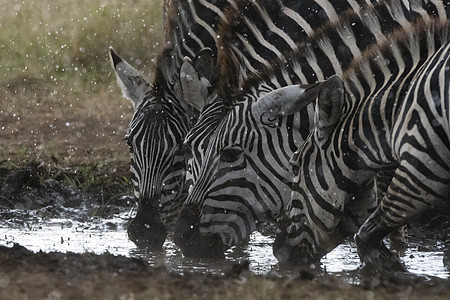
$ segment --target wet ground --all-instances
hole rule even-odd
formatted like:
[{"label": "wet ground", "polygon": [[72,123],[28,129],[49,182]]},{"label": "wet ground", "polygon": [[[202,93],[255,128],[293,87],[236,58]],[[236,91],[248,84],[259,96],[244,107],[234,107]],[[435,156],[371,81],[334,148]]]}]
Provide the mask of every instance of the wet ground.
[{"label": "wet ground", "polygon": [[409,231],[408,248],[402,258],[407,267],[414,275],[389,275],[388,281],[384,276],[369,279],[359,277],[359,260],[353,242],[346,242],[327,255],[317,269],[300,271],[296,268],[280,268],[272,254],[271,245],[273,237],[255,233],[248,245],[228,251],[224,260],[192,260],[184,258],[169,237],[162,252],[150,252],[138,249],[127,239],[126,230],[129,219],[133,216],[135,205],[127,189],[112,185],[83,190],[78,186],[68,184],[67,176],[48,176],[42,166],[31,165],[26,168],[12,170],[0,169],[0,212],[0,298],[21,298],[25,295],[32,299],[50,298],[55,299],[95,297],[124,299],[133,297],[178,298],[182,295],[192,298],[224,298],[240,296],[247,298],[288,298],[301,296],[309,298],[370,297],[406,296],[414,298],[423,296],[441,298],[450,297],[450,274],[444,267],[442,261],[442,230],[450,225],[449,217],[441,216],[421,225],[422,230],[415,230],[414,224]]},{"label": "wet ground", "polygon": [[[280,270],[276,259],[272,253],[272,247],[273,237],[254,233],[249,244],[241,248],[234,248],[226,252],[225,260],[195,260],[184,258],[170,238],[165,243],[162,252],[150,252],[138,248],[127,238],[126,229],[127,220],[133,213],[125,208],[117,208],[118,212],[111,215],[107,218],[93,216],[80,218],[83,214],[83,209],[71,209],[65,212],[65,218],[44,218],[33,212],[26,213],[21,210],[4,210],[1,214],[3,221],[0,225],[0,245],[10,247],[15,244],[19,244],[34,252],[61,252],[88,253],[101,254],[107,252],[114,255],[122,255],[128,257],[140,258],[152,266],[162,266],[172,272],[179,274],[186,274],[190,273],[203,274],[224,275],[229,267],[234,263],[246,260],[250,263],[249,268],[254,274],[264,275],[271,271],[275,270],[281,275],[289,275],[291,270]],[[411,244],[402,257],[403,261],[410,271],[417,274],[436,276],[442,278],[450,278],[450,274],[444,267],[442,261],[443,242],[425,241],[417,245]],[[360,264],[354,243],[347,241],[323,258],[321,267],[329,273],[356,282],[357,278],[350,278],[352,272],[356,271]]]}]

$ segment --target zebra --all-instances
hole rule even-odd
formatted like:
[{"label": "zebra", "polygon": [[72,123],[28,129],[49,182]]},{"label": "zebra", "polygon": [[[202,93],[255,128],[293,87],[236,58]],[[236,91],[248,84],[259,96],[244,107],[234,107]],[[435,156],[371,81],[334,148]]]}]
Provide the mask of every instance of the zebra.
[{"label": "zebra", "polygon": [[[239,1],[231,7],[224,13],[230,17],[224,20],[220,33],[219,48],[227,51],[219,51],[218,58],[219,64],[217,73],[222,75],[217,92],[223,95],[233,86],[238,89],[241,87],[242,79],[255,70],[269,63],[269,61],[282,55],[283,49],[287,51],[294,47],[294,39],[301,40],[310,35],[322,24],[336,19],[337,12],[348,10],[360,5],[359,1],[317,1],[313,3],[306,1],[295,3],[291,1],[262,1],[258,2],[252,1]],[[188,168],[187,177],[190,187],[196,181],[202,161],[205,155],[204,151],[211,135],[226,114],[228,103],[221,98],[219,101],[210,101],[211,105],[206,107],[202,113],[199,120],[186,138],[185,144],[192,155]],[[177,242],[183,249],[184,237],[175,236]],[[315,12],[314,17],[309,16],[309,24],[307,21],[310,8]],[[269,17],[268,11],[277,17],[273,18]],[[297,13],[291,7],[296,5]],[[280,43],[284,38],[288,41]],[[194,237],[189,239],[195,243]],[[269,34],[265,32],[270,27]],[[284,24],[291,24],[289,27]],[[275,43],[277,47],[274,51]]]},{"label": "zebra", "polygon": [[[283,53],[292,50],[296,42],[302,41],[322,25],[328,22],[337,20],[337,15],[350,9],[357,11],[362,3],[371,3],[366,0],[341,0],[331,3],[327,0],[311,1],[304,0],[295,2],[286,0],[281,1],[257,0],[239,0],[229,6],[224,12],[224,16],[219,25],[218,35],[218,56],[214,74],[221,74],[212,81],[214,93],[204,102],[208,103],[196,124],[185,139],[186,153],[194,156],[188,159],[186,185],[192,187],[197,177],[211,133],[215,129],[226,114],[226,107],[231,104],[226,101],[228,92],[234,89],[240,89],[244,81],[249,75],[266,66],[273,60],[283,56]],[[275,17],[269,16],[270,13],[276,13]],[[196,148],[193,152],[191,148]],[[218,95],[222,95],[219,99]]]},{"label": "zebra", "polygon": [[[215,61],[218,24],[223,17],[223,10],[235,1],[229,0],[194,0],[188,1],[166,0],[164,4],[164,48],[160,55],[156,66],[154,83],[150,84],[130,65],[110,49],[111,61],[124,95],[131,100],[135,110],[126,135],[126,141],[130,148],[131,160],[130,166],[131,176],[138,204],[137,213],[128,228],[128,236],[137,246],[152,249],[160,249],[166,238],[168,228],[186,195],[185,186],[185,156],[183,148],[183,141],[188,131],[196,121],[209,88],[203,81],[211,80],[212,73],[209,66]],[[191,93],[191,86],[202,84],[206,87],[199,94]]]},{"label": "zebra", "polygon": [[[313,84],[334,74],[342,74],[343,70],[351,60],[361,55],[362,50],[377,42],[386,42],[385,34],[392,32],[397,28],[410,27],[410,20],[420,18],[429,19],[433,12],[443,19],[447,18],[440,8],[444,3],[438,3],[438,9],[430,10],[424,9],[421,2],[411,1],[408,8],[401,1],[391,1],[374,6],[366,4],[356,11],[348,11],[337,23],[331,22],[299,45],[294,54],[285,56],[272,62],[270,67],[249,77],[239,92],[231,96],[234,100],[226,109],[222,120],[211,130],[206,149],[201,149],[203,137],[196,141],[196,136],[203,134],[199,122],[194,126],[194,135],[189,134],[185,142],[193,152],[193,157],[197,157],[196,152],[203,152],[201,166],[196,169],[197,177],[180,212],[175,228],[175,241],[186,256],[222,256],[224,251],[232,246],[248,240],[250,233],[267,221],[278,221],[290,197],[293,174],[289,166],[289,158],[307,136],[313,124],[313,106],[309,105],[298,113],[285,117],[278,117],[277,112],[285,109],[277,106],[277,99],[283,96],[297,97],[303,89],[294,84],[309,83]],[[198,145],[188,144],[194,140]],[[333,46],[329,41],[333,38]]]},{"label": "zebra", "polygon": [[[379,42],[397,26],[408,26],[407,18],[411,18],[415,13],[427,19],[431,15],[436,14],[443,18],[447,18],[442,4],[425,3],[418,1],[407,2],[401,9],[409,11],[408,15],[403,15],[398,21],[392,18],[399,13],[394,11],[387,5],[379,5],[382,1],[370,0],[328,1],[268,1],[238,0],[235,4],[230,6],[224,13],[226,17],[220,22],[218,48],[227,50],[218,52],[218,63],[215,73],[220,75],[220,81],[214,82],[215,100],[204,101],[212,104],[204,109],[202,121],[197,122],[186,138],[187,152],[194,157],[189,160],[187,174],[188,186],[192,186],[198,176],[199,169],[202,164],[205,150],[211,134],[226,114],[226,107],[233,104],[227,100],[234,97],[230,91],[242,89],[243,82],[249,75],[270,64],[274,59],[283,57],[287,53],[296,47],[294,41],[298,42],[315,33],[322,25],[335,22],[339,20],[338,16],[342,18],[349,18],[348,23],[359,28],[365,28],[358,25],[361,21],[366,22],[364,26],[369,26],[370,22],[380,22],[384,24],[374,24],[379,31],[374,31],[372,35],[361,40],[367,45],[356,42],[352,45],[347,45],[349,52],[340,56],[340,65],[347,65],[353,56],[357,56],[370,42]],[[361,8],[372,5],[381,6],[385,11],[380,10],[380,16],[365,20],[361,17]],[[354,31],[354,36],[362,35],[366,33]],[[327,42],[334,43],[333,38]],[[305,76],[301,76],[302,80],[306,80]],[[336,42],[337,46],[343,42]],[[216,94],[220,95],[219,101]],[[347,15],[348,11],[354,11]]]},{"label": "zebra", "polygon": [[[299,101],[315,104],[314,128],[294,157],[293,162],[297,169],[291,200],[286,210],[282,228],[274,243],[274,253],[278,260],[300,263],[315,261],[328,252],[349,235],[354,233],[359,255],[364,265],[374,269],[385,268],[404,271],[404,267],[382,242],[383,237],[394,229],[408,222],[432,206],[449,206],[450,186],[450,97],[450,60],[450,21],[433,18],[412,23],[409,31],[401,31],[391,36],[387,43],[370,50],[365,57],[358,61],[340,77],[334,76],[321,83],[315,93],[300,97]],[[366,196],[373,192],[373,185],[377,172],[386,169],[394,169],[394,175],[383,198],[373,211],[360,210],[373,198]]]},{"label": "zebra", "polygon": [[[226,107],[232,104],[226,100],[233,97],[229,92],[241,89],[244,82],[248,76],[269,65],[274,59],[279,59],[296,47],[297,43],[312,35],[324,24],[335,22],[339,19],[338,15],[346,16],[346,12],[350,11],[359,12],[361,7],[378,1],[360,0],[341,0],[337,1],[321,0],[312,1],[308,0],[295,1],[289,0],[274,1],[264,0],[259,1],[247,0],[239,0],[224,11],[224,18],[219,25],[218,38],[218,61],[215,70],[215,75],[220,74],[220,78],[216,78],[213,83],[215,93],[206,102],[211,104],[205,107],[202,113],[202,120],[198,121],[186,138],[187,153],[192,154],[193,158],[189,160],[187,175],[188,186],[192,186],[198,176],[199,169],[202,163],[209,137],[226,113]],[[385,25],[382,32],[377,32],[373,39],[382,39],[382,35],[387,33],[392,29]],[[387,23],[392,20],[391,16],[385,13]]]}]

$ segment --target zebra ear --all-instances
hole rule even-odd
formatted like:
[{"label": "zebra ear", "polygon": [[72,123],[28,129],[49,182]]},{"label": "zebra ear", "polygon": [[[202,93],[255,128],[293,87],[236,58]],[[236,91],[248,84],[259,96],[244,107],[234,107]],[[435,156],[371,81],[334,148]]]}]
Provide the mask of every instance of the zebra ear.
[{"label": "zebra ear", "polygon": [[135,109],[138,107],[143,100],[145,95],[150,91],[150,84],[141,76],[139,72],[117,55],[114,51],[110,46],[109,51],[111,62],[116,74],[118,84],[122,91],[123,96],[129,99],[132,103]]},{"label": "zebra ear", "polygon": [[283,87],[270,92],[260,98],[253,107],[254,116],[260,119],[262,123],[267,124],[274,123],[278,117],[291,115],[297,112],[304,107],[315,100],[319,91],[321,84],[315,84],[311,85],[295,85]]},{"label": "zebra ear", "polygon": [[344,85],[342,79],[338,75],[334,75],[328,79],[324,82],[320,91],[319,92],[317,100],[317,104],[315,112],[315,125],[318,131],[318,135],[320,139],[324,138],[328,135],[330,131],[340,118],[345,96],[345,92]]},{"label": "zebra ear", "polygon": [[215,55],[214,53],[210,48],[206,47],[199,51],[193,61],[193,65],[200,75],[207,79],[211,83],[214,75],[214,68],[216,63],[215,59]]},{"label": "zebra ear", "polygon": [[180,69],[180,80],[183,93],[184,100],[189,104],[195,107],[200,110],[203,108],[206,103],[208,94],[208,90],[211,86],[210,82],[204,77],[199,74],[193,64],[191,60],[186,56]]}]

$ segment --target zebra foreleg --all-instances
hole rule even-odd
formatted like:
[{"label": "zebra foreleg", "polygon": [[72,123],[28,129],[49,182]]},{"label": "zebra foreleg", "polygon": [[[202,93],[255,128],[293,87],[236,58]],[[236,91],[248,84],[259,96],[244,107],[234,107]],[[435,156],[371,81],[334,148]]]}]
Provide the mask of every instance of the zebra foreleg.
[{"label": "zebra foreleg", "polygon": [[[407,231],[406,225],[397,228],[389,234],[390,244],[390,250],[395,251],[401,255],[403,255],[407,247],[406,243],[406,239]],[[378,198],[381,201],[383,197],[384,197],[389,186],[395,173],[395,168],[393,169],[384,169],[377,172],[376,183]]]},{"label": "zebra foreleg", "polygon": [[383,215],[384,215],[380,205],[375,212],[370,216],[355,235],[355,241],[358,249],[358,253],[363,264],[363,267],[372,270],[377,270],[388,269],[394,271],[406,271],[406,269],[400,261],[399,258],[390,251],[383,242],[382,239],[395,228],[388,227],[384,221]]},{"label": "zebra foreleg", "polygon": [[450,231],[448,228],[447,231],[447,235],[445,243],[445,247],[444,251],[443,262],[444,266],[449,270],[450,270]]},{"label": "zebra foreleg", "polygon": [[200,217],[200,213],[198,207],[194,205],[189,205],[182,208],[175,226],[175,242],[185,256],[189,257],[214,258],[219,258],[224,257],[224,253],[228,247],[223,244],[221,237],[217,234],[211,234],[205,235],[200,233],[200,227],[199,223]]}]

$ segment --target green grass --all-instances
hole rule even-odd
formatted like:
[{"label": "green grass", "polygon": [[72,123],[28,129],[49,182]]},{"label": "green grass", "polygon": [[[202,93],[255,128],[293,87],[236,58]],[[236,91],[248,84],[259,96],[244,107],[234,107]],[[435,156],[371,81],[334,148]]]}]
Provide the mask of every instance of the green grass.
[{"label": "green grass", "polygon": [[114,169],[119,161],[122,167],[128,165],[129,157],[127,146],[122,140],[133,112],[130,102],[122,98],[108,55],[108,47],[113,46],[118,53],[137,68],[150,82],[157,57],[161,49],[163,37],[163,0],[82,0],[76,1],[62,0],[22,1],[2,1],[0,12],[0,166],[23,167],[31,161],[43,162],[49,165],[66,166],[94,164],[110,161]]},{"label": "green grass", "polygon": [[81,94],[98,92],[106,88],[116,80],[109,63],[107,48],[112,46],[129,61],[149,75],[162,42],[162,0],[125,0],[97,1],[82,0],[76,1],[62,0],[44,1],[3,1],[0,17],[0,83],[15,94],[28,87],[47,90],[53,93],[69,94],[71,99]]}]

